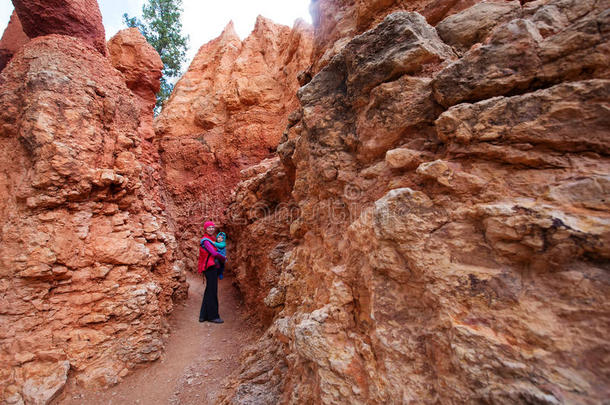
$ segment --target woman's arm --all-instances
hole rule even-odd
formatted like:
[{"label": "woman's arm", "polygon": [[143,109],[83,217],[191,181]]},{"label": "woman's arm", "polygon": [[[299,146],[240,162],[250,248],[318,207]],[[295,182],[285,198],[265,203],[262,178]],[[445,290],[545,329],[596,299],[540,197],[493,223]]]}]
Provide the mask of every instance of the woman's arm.
[{"label": "woman's arm", "polygon": [[225,261],[226,257],[221,254],[215,251],[211,242],[207,240],[205,240],[203,241],[204,247],[214,258],[218,258],[220,260]]}]

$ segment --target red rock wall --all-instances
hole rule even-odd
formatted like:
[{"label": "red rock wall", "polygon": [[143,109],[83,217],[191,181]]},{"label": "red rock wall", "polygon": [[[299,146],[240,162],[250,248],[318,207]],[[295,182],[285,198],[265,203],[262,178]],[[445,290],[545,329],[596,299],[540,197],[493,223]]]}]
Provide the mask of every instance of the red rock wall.
[{"label": "red rock wall", "polygon": [[155,124],[165,177],[164,182],[172,198],[169,210],[179,230],[178,240],[189,261],[188,268],[195,270],[197,240],[201,235],[203,222],[209,219],[224,223],[224,211],[231,191],[240,178],[240,170],[271,155],[278,143],[290,112],[297,107],[296,91],[298,87],[297,74],[309,66],[312,38],[311,28],[302,22],[297,22],[294,28],[278,25],[260,16],[253,32],[242,43],[230,23],[219,37],[201,48],[185,74],[177,83],[171,96]]},{"label": "red rock wall", "polygon": [[71,375],[82,386],[95,388],[117,383],[137,364],[158,359],[169,329],[165,316],[172,310],[174,301],[186,296],[186,285],[182,265],[175,255],[176,245],[172,229],[154,198],[159,192],[142,157],[142,144],[139,130],[142,111],[138,100],[125,84],[124,76],[112,66],[109,60],[77,38],[58,35],[48,35],[34,39],[20,49],[0,76],[0,185],[0,361],[0,397],[8,403],[46,403],[60,391]]},{"label": "red rock wall", "polygon": [[[359,36],[348,39],[333,59],[298,92],[301,108],[293,117],[278,149],[280,160],[252,170],[238,186],[228,213],[246,223],[233,230],[238,246],[250,246],[255,234],[260,255],[268,255],[262,266],[252,266],[248,250],[236,250],[234,258],[240,285],[253,309],[266,305],[273,320],[264,337],[244,355],[232,396],[224,403],[465,403],[518,404],[603,403],[610,382],[603,361],[608,352],[610,207],[608,203],[610,124],[605,107],[610,103],[608,2],[545,0],[527,3],[479,4],[438,22],[436,31],[419,13],[395,13]],[[318,2],[333,10],[357,13],[359,2]],[[297,219],[275,214],[281,204],[298,205]]]}]

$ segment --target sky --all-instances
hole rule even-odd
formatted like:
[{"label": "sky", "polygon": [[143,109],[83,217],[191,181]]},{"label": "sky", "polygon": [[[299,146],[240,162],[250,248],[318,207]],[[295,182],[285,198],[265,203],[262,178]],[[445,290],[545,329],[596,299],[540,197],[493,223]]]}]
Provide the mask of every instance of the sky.
[{"label": "sky", "polygon": [[[186,68],[200,47],[219,35],[231,19],[234,23],[237,32],[243,40],[252,31],[256,18],[260,14],[278,23],[292,26],[296,18],[301,18],[310,23],[309,4],[311,0],[183,0],[183,32],[190,36]],[[140,15],[144,0],[98,0],[104,23],[107,39],[111,37],[119,30],[125,28],[122,19],[122,14],[127,13],[131,16]],[[0,0],[0,27],[6,27],[13,9],[11,0]]]}]

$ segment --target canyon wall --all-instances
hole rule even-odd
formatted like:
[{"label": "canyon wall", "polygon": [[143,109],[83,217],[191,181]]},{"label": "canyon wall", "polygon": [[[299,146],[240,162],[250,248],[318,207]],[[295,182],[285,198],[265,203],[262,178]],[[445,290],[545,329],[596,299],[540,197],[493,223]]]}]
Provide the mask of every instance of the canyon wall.
[{"label": "canyon wall", "polygon": [[[231,258],[248,307],[265,310],[268,328],[264,336],[244,354],[241,368],[224,403],[296,403],[361,404],[377,403],[598,404],[607,400],[610,383],[607,371],[609,321],[610,193],[609,46],[610,1],[548,0],[480,3],[436,22],[414,12],[393,12],[392,2],[318,1],[313,6],[355,15],[363,4],[379,3],[381,22],[346,40],[321,66],[321,70],[298,92],[301,107],[292,115],[277,151],[279,156],[243,171],[244,180],[236,187],[227,215],[235,221],[230,230],[238,245]],[[315,43],[327,41],[318,20]]]},{"label": "canyon wall", "polygon": [[362,33],[377,25],[388,15],[394,12],[401,11],[418,12],[424,16],[430,25],[435,25],[446,17],[457,13],[478,3],[492,3],[507,6],[511,3],[518,3],[518,0],[312,0],[310,8],[315,28],[315,36],[313,58],[313,63],[310,73],[316,73],[329,62],[354,36]]},{"label": "canyon wall", "polygon": [[201,48],[185,74],[177,83],[161,114],[155,121],[155,129],[164,172],[164,181],[172,201],[168,209],[177,226],[177,239],[187,261],[187,267],[194,271],[197,244],[203,222],[210,219],[222,224],[224,220],[223,212],[232,189],[240,179],[240,170],[259,162],[275,150],[287,121],[287,116],[299,105],[295,95],[298,88],[297,73],[309,66],[312,43],[311,27],[299,20],[293,28],[275,24],[260,16],[252,33],[242,42],[235,32],[231,22],[220,36]]},{"label": "canyon wall", "polygon": [[[97,45],[79,37],[45,32],[21,47],[0,75],[0,247],[0,398],[6,404],[46,404],[61,391],[69,377],[85,388],[97,388],[117,383],[137,364],[154,360],[161,355],[169,328],[166,318],[176,301],[185,297],[187,290],[183,265],[177,258],[174,233],[163,212],[164,193],[154,166],[149,163],[143,134],[152,131],[152,105],[143,107],[159,87],[160,59],[139,33],[120,33],[114,43],[129,35],[131,47],[113,47],[112,58],[118,71]],[[139,68],[140,80],[128,80],[131,70]],[[72,11],[80,4],[68,2]],[[56,14],[65,15],[64,11],[53,9]]]}]

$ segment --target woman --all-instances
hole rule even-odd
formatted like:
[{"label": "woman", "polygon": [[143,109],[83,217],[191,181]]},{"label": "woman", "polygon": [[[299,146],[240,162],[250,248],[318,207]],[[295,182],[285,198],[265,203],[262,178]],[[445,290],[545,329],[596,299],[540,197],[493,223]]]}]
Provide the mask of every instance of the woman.
[{"label": "woman", "polygon": [[215,323],[223,323],[224,321],[220,318],[218,310],[218,299],[217,295],[218,283],[218,271],[219,265],[215,263],[215,259],[224,263],[225,257],[217,251],[215,247],[211,242],[217,240],[214,236],[216,228],[213,222],[209,221],[204,223],[205,234],[200,242],[198,266],[198,273],[204,272],[206,280],[206,285],[199,317],[199,322],[209,321]]}]

